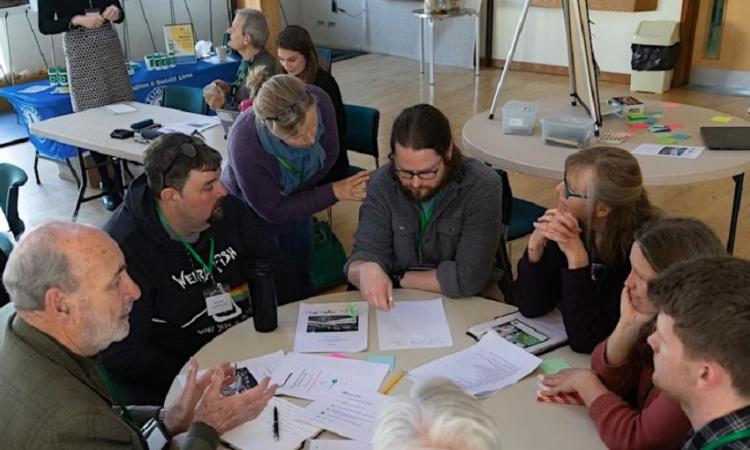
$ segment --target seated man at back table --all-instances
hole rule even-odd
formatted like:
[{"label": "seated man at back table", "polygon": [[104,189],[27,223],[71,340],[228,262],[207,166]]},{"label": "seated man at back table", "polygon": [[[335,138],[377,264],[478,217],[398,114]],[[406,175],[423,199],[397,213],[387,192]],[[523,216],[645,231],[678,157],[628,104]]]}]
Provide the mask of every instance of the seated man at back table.
[{"label": "seated man at back table", "polygon": [[502,186],[499,176],[490,168],[476,160],[464,156],[453,142],[448,119],[432,105],[421,104],[405,109],[396,119],[392,127],[390,162],[371,174],[366,200],[361,207],[353,251],[345,267],[349,281],[360,289],[367,302],[380,310],[389,310],[393,305],[392,288],[410,288],[442,293],[451,297],[482,295],[495,298],[501,297],[498,284],[503,272],[495,263],[498,247],[502,244],[501,217]]},{"label": "seated man at back table", "polygon": [[228,46],[239,53],[242,58],[234,83],[230,84],[222,80],[216,80],[204,88],[204,98],[209,107],[213,110],[222,109],[237,110],[241,102],[249,98],[251,94],[251,88],[246,82],[248,75],[255,70],[265,71],[268,78],[280,72],[280,67],[274,56],[265,49],[269,36],[269,30],[267,21],[262,11],[246,8],[238,10],[233,21],[227,31],[229,38]]},{"label": "seated man at back table", "polygon": [[12,297],[12,303],[0,309],[0,427],[3,431],[1,448],[18,450],[55,449],[161,449],[173,434],[189,431],[183,449],[206,450],[217,448],[220,434],[258,416],[277,389],[266,378],[255,388],[236,395],[222,396],[222,386],[233,371],[228,364],[211,369],[203,376],[197,377],[198,368],[195,360],[191,361],[183,391],[176,403],[168,408],[124,406],[95,356],[103,349],[129,333],[128,311],[139,302],[140,290],[128,273],[122,252],[111,238],[101,230],[73,223],[50,223],[28,232],[11,255],[2,279]]},{"label": "seated man at back table", "polygon": [[677,399],[694,429],[682,449],[687,450],[750,449],[750,345],[750,262],[728,256],[712,256],[691,260],[671,267],[648,285],[648,296],[659,311],[655,330],[647,340],[654,353],[654,384]]},{"label": "seated man at back table", "polygon": [[219,179],[222,156],[198,138],[175,133],[162,136],[146,148],[144,164],[145,174],[132,182],[124,202],[104,227],[122,248],[131,274],[142,290],[142,300],[135,304],[130,315],[131,333],[127,338],[105,350],[102,355],[103,363],[130,404],[158,404],[162,402],[175,376],[188,359],[210,340],[251,315],[248,280],[250,264],[271,263],[276,267],[276,284],[280,302],[290,301],[287,289],[294,287],[280,263],[282,255],[257,215],[236,198],[229,195]]}]

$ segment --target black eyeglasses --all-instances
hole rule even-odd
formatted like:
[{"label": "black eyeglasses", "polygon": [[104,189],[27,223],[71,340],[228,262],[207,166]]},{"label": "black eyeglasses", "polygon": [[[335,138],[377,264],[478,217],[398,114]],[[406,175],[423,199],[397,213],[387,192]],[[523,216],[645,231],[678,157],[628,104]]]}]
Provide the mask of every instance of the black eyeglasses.
[{"label": "black eyeglasses", "polygon": [[198,130],[194,130],[190,136],[190,141],[180,144],[178,151],[174,156],[170,164],[165,170],[161,172],[163,188],[169,187],[166,182],[168,174],[174,167],[178,159],[181,155],[191,159],[197,156],[197,151],[195,145],[204,145],[204,137]]},{"label": "black eyeglasses", "polygon": [[566,172],[564,172],[563,182],[564,188],[564,194],[566,199],[573,197],[574,198],[587,199],[588,197],[587,195],[579,193],[576,192],[571,190],[568,183],[567,178]]},{"label": "black eyeglasses", "polygon": [[437,168],[420,171],[412,171],[401,169],[394,169],[397,177],[403,180],[411,180],[415,176],[423,180],[430,180],[435,179],[440,169],[439,165]]}]

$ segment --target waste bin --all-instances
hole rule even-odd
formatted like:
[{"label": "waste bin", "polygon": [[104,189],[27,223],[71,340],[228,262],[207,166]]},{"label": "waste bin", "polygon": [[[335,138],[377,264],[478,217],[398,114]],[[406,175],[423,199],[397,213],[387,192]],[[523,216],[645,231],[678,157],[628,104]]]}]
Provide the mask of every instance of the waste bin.
[{"label": "waste bin", "polygon": [[631,47],[633,54],[631,62],[632,73],[630,90],[654,93],[664,93],[670,88],[674,66],[679,52],[679,22],[669,21],[641,21],[634,35]]}]

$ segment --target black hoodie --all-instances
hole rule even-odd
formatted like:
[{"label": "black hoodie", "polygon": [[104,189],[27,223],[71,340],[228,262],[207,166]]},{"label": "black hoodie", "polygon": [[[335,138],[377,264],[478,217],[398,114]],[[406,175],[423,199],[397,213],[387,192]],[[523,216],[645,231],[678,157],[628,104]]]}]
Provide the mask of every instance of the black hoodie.
[{"label": "black hoodie", "polygon": [[[248,288],[248,263],[257,260],[270,261],[280,268],[281,254],[262,222],[253,211],[231,195],[226,197],[223,206],[223,217],[202,233],[193,247],[204,260],[208,260],[211,235],[215,241],[213,276],[218,283],[226,283],[235,302],[231,311],[213,316],[207,314],[203,291],[214,286],[201,266],[188,252],[182,243],[171,238],[160,222],[156,212],[156,203],[144,175],[133,181],[123,203],[103,227],[119,244],[125,256],[129,274],[142,290],[141,298],[134,303],[130,316],[130,333],[124,340],[114,343],[101,354],[102,362],[128,404],[148,404],[161,405],[173,380],[188,359],[213,338],[251,315]],[[277,276],[277,286],[284,285],[283,276]],[[285,295],[279,291],[280,301]]]}]

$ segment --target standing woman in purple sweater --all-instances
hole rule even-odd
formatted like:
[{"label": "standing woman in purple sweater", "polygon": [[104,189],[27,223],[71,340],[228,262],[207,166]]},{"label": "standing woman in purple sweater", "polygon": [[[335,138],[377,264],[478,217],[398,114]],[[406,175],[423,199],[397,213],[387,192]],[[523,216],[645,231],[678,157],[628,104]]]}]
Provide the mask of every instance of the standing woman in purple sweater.
[{"label": "standing woman in purple sweater", "polygon": [[557,187],[559,198],[557,207],[546,211],[534,224],[535,230],[530,237],[526,251],[518,264],[518,275],[514,285],[514,300],[523,315],[529,317],[542,316],[557,306],[561,310],[570,346],[576,352],[589,353],[612,332],[619,319],[620,292],[631,269],[628,258],[635,232],[641,224],[661,213],[649,203],[638,161],[627,150],[611,147],[591,147],[575,153],[566,158],[564,177]]},{"label": "standing woman in purple sweater", "polygon": [[335,113],[329,96],[317,86],[307,85],[292,75],[276,75],[264,83],[258,91],[253,107],[240,115],[231,129],[228,139],[228,163],[222,174],[222,180],[230,193],[242,199],[268,223],[270,232],[275,236],[283,253],[297,274],[302,296],[311,294],[312,215],[342,200],[361,201],[365,198],[365,185],[370,173],[362,172],[342,180],[322,185],[317,185],[335,163],[339,152],[339,142]]}]

